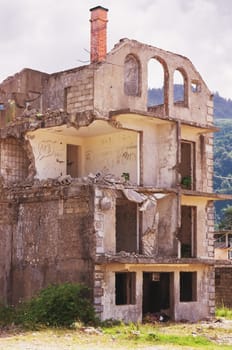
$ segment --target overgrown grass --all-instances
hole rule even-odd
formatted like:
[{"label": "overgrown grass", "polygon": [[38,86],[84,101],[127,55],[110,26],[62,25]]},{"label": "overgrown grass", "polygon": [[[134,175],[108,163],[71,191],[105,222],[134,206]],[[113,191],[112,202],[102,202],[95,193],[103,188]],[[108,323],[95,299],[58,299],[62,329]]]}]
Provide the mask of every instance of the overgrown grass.
[{"label": "overgrown grass", "polygon": [[227,319],[232,320],[232,309],[230,309],[226,307],[222,306],[223,307],[216,308],[216,316],[219,317],[223,317]]},{"label": "overgrown grass", "polygon": [[[97,329],[90,327],[85,327],[82,323],[78,322],[75,329],[59,328],[53,328],[41,329],[36,332],[25,332],[6,338],[3,345],[1,337],[1,344],[5,350],[14,349],[21,342],[28,345],[36,340],[36,343],[40,345],[39,349],[47,348],[59,350],[66,350],[70,348],[82,350],[87,350],[91,349],[96,350],[115,349],[119,350],[134,349],[142,349],[148,347],[157,347],[161,345],[167,350],[174,349],[186,349],[223,350],[227,350],[231,349],[231,345],[217,344],[218,337],[216,329],[208,324],[184,324],[180,323],[146,324],[131,324],[127,325],[117,322],[111,321]],[[222,335],[222,339],[226,340],[229,330],[225,329]],[[7,347],[9,343],[13,347]],[[222,329],[220,324],[220,334]]]},{"label": "overgrown grass", "polygon": [[162,328],[158,326],[146,325],[134,325],[136,324],[125,325],[121,324],[121,325],[103,328],[104,333],[112,336],[116,341],[121,342],[130,342],[134,344],[145,344],[150,345],[159,344],[165,344],[185,346],[190,346],[196,348],[201,348],[207,346],[212,345],[212,342],[204,336],[196,336],[188,335],[166,334],[162,332]]},{"label": "overgrown grass", "polygon": [[[142,348],[143,346],[166,345],[167,349],[183,347],[194,349],[217,350],[223,350],[232,349],[231,345],[220,345],[215,342],[220,338],[224,343],[231,329],[220,327],[217,332],[214,324],[203,326],[201,323],[197,324],[164,323],[146,324],[125,324],[120,321],[113,320],[109,320],[99,323],[95,323],[96,319],[95,314],[89,299],[89,290],[85,286],[65,284],[58,286],[50,286],[41,292],[33,299],[16,309],[8,306],[0,305],[0,327],[4,327],[13,323],[27,328],[41,330],[37,333],[43,332],[49,336],[53,333],[52,328],[46,328],[46,327],[65,327],[70,334],[74,344],[88,344],[91,348],[96,349],[92,345],[97,342],[102,349],[115,348],[119,349]],[[232,310],[225,307],[221,307],[216,309],[216,316],[228,319],[232,319]],[[85,332],[86,326],[89,323],[93,325],[100,325],[102,329],[95,331]],[[73,326],[73,334],[71,329],[67,329]],[[61,328],[55,332],[62,332]],[[63,334],[66,334],[65,328],[63,329]]]}]

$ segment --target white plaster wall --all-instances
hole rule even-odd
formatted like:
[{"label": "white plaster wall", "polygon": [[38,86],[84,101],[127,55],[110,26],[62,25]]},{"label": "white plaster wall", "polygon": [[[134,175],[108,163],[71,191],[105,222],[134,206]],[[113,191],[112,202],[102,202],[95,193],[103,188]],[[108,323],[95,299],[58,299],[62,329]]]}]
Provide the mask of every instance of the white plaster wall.
[{"label": "white plaster wall", "polygon": [[228,249],[225,249],[215,248],[215,259],[219,259],[228,260]]},{"label": "white plaster wall", "polygon": [[34,131],[36,132],[29,132],[27,135],[27,139],[29,140],[32,147],[35,159],[36,174],[36,178],[40,179],[55,178],[66,174],[66,144],[82,145],[82,139],[78,137],[70,137],[59,134],[49,132]]},{"label": "white plaster wall", "polygon": [[177,155],[176,154],[177,150],[176,141],[176,125],[172,123],[168,123],[159,122],[158,124],[156,120],[146,117],[138,116],[130,114],[131,115],[123,115],[116,118],[126,128],[140,131],[142,135],[141,147],[143,183],[144,186],[163,187],[171,187],[175,184],[176,176],[175,168]]},{"label": "white plaster wall", "polygon": [[158,126],[152,121],[146,117],[139,117],[138,119],[136,115],[122,115],[116,119],[121,123],[123,127],[141,132],[141,150],[143,181],[143,186],[154,186],[157,184],[158,178],[159,151],[159,133]]},{"label": "white plaster wall", "polygon": [[103,172],[110,173],[119,177],[120,178],[123,172],[129,173],[131,182],[137,184],[138,182],[138,165],[137,167],[138,159],[138,135],[136,132],[126,131],[119,131],[119,132],[103,135],[90,137],[83,139],[84,165],[84,170],[85,174],[92,173]]},{"label": "white plaster wall", "polygon": [[176,174],[175,170],[177,159],[177,147],[176,128],[176,124],[167,124],[158,126],[158,133],[159,137],[158,140],[159,144],[157,145],[159,150],[158,154],[159,156],[159,161],[158,163],[159,171],[157,187],[171,187],[175,185],[176,181]]}]

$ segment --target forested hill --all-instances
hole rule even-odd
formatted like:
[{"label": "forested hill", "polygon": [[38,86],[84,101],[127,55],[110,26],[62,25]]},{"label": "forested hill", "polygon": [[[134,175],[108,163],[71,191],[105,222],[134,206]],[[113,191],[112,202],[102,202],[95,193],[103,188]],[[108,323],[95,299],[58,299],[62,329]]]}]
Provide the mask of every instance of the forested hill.
[{"label": "forested hill", "polygon": [[214,95],[214,115],[216,119],[220,118],[227,119],[232,121],[232,100],[230,99],[226,99],[220,96],[218,92],[217,91]]}]

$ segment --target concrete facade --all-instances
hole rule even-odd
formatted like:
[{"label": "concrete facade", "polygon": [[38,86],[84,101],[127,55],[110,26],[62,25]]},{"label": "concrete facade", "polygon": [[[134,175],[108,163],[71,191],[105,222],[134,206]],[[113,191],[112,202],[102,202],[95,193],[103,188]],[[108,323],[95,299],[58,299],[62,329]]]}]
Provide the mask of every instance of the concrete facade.
[{"label": "concrete facade", "polygon": [[[0,138],[1,189],[0,202],[1,217],[0,226],[0,298],[9,303],[16,303],[23,299],[31,297],[36,291],[51,283],[61,283],[66,281],[83,282],[92,288],[94,306],[101,319],[115,318],[127,321],[140,321],[148,314],[166,313],[173,320],[187,320],[194,321],[214,315],[215,300],[213,200],[221,197],[212,193],[213,159],[213,106],[212,95],[191,62],[185,57],[128,39],[123,39],[106,55],[106,9],[98,7],[91,10],[91,33],[99,35],[96,25],[103,31],[96,41],[91,37],[91,64],[67,71],[51,74],[25,69],[2,82],[0,86],[1,121]],[[163,104],[147,107],[148,64],[151,59],[161,64],[164,75],[164,89]],[[173,77],[176,70],[183,77],[183,97],[178,101],[174,101]]]}]

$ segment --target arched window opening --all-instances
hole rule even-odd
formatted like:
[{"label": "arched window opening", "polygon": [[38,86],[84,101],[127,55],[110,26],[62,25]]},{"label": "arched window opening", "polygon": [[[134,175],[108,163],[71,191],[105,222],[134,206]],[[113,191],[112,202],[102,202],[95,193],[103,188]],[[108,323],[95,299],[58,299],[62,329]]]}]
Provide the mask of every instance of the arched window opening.
[{"label": "arched window opening", "polygon": [[153,107],[157,106],[162,105],[165,103],[165,98],[164,87],[165,83],[164,78],[164,68],[162,64],[157,59],[153,58],[148,62],[148,97],[147,101],[148,107]]},{"label": "arched window opening", "polygon": [[187,106],[187,79],[184,73],[184,72],[179,69],[176,69],[174,73],[173,82],[173,90],[174,104],[182,105],[183,106]]},{"label": "arched window opening", "polygon": [[135,56],[131,54],[130,54],[126,57],[124,65],[124,93],[129,96],[139,96],[140,94],[140,66],[139,62]]}]

